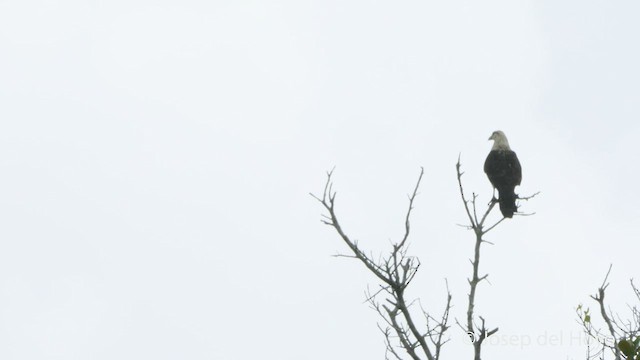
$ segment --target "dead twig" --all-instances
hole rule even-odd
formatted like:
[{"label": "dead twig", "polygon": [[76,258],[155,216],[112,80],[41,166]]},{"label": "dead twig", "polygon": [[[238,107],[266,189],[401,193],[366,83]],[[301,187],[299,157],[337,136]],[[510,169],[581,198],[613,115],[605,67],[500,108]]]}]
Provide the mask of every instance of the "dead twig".
[{"label": "dead twig", "polygon": [[[310,195],[320,202],[327,212],[321,220],[325,224],[334,228],[342,240],[347,244],[353,255],[337,254],[336,257],[356,258],[383,283],[375,293],[366,292],[366,301],[382,318],[387,327],[379,327],[385,338],[386,350],[386,359],[390,355],[397,359],[402,359],[396,348],[402,348],[411,359],[418,360],[423,356],[428,360],[439,360],[442,347],[448,340],[444,336],[448,328],[448,322],[451,305],[451,294],[447,291],[447,300],[444,312],[440,320],[434,324],[427,322],[426,331],[422,331],[414,320],[411,311],[412,302],[406,300],[405,291],[415,277],[420,266],[419,259],[407,255],[411,227],[410,218],[424,173],[422,167],[419,176],[413,191],[409,196],[409,202],[404,222],[404,233],[399,242],[391,244],[391,251],[387,256],[378,258],[375,262],[373,255],[368,255],[346,234],[341,225],[336,214],[336,193],[333,189],[332,177],[333,170],[327,173],[327,177],[322,196]],[[376,299],[384,293],[385,297],[382,304]]]}]

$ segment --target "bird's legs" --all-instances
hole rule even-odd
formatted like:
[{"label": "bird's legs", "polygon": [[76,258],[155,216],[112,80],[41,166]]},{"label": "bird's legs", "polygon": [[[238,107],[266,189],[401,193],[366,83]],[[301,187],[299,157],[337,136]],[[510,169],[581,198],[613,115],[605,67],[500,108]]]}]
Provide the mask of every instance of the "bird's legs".
[{"label": "bird's legs", "polygon": [[489,203],[488,206],[490,206],[494,203],[499,201],[498,200],[495,195],[496,188],[494,187],[493,189],[492,198]]}]

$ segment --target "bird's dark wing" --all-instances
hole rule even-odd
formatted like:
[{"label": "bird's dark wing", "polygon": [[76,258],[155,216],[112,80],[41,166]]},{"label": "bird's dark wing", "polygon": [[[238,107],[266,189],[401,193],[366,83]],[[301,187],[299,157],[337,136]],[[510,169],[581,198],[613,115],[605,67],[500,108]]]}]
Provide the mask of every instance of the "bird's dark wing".
[{"label": "bird's dark wing", "polygon": [[498,185],[504,177],[505,171],[504,172],[503,160],[501,155],[499,151],[490,151],[485,161],[484,167],[484,171],[487,175],[490,181],[494,187],[498,187]]},{"label": "bird's dark wing", "polygon": [[521,184],[522,176],[522,172],[521,165],[517,156],[515,152],[511,151],[507,156],[508,156],[508,161],[511,171],[511,176],[513,180],[513,184],[515,185],[519,185]]},{"label": "bird's dark wing", "polygon": [[498,188],[509,187],[514,187],[520,184],[522,176],[521,171],[521,166],[515,152],[511,151],[494,151],[496,150],[490,152],[485,161],[484,170],[493,186]]}]

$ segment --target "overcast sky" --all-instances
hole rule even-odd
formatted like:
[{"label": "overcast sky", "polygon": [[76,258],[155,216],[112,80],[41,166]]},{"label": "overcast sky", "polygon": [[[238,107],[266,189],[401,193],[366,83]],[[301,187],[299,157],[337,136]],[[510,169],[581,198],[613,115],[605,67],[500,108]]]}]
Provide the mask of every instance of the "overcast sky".
[{"label": "overcast sky", "polygon": [[[457,193],[454,164],[461,153],[466,191],[479,193],[482,204],[490,200],[491,187],[482,169],[492,131],[503,129],[523,166],[522,194],[542,193],[521,208],[537,215],[507,220],[487,237],[496,245],[483,247],[481,271],[491,275],[478,289],[477,313],[500,330],[484,349],[486,359],[585,359],[574,308],[580,303],[596,308],[591,298],[612,262],[608,300],[624,317],[633,298],[628,279],[639,276],[637,183],[639,178],[640,96],[639,2],[633,1],[240,1],[35,1],[1,0],[0,7],[0,359],[384,359],[384,346],[376,314],[363,303],[366,286],[376,287],[376,279],[353,260],[330,257],[347,250],[333,230],[320,224],[321,207],[307,193],[322,191],[326,171],[335,166],[338,214],[347,233],[377,255],[402,235],[407,199],[422,166],[426,172],[412,219],[411,253],[423,263],[408,295],[436,314],[443,310],[447,277],[453,297],[453,316],[464,319],[474,235],[455,224],[464,223],[465,214]],[[452,326],[442,359],[469,358],[472,351],[459,328]]]}]

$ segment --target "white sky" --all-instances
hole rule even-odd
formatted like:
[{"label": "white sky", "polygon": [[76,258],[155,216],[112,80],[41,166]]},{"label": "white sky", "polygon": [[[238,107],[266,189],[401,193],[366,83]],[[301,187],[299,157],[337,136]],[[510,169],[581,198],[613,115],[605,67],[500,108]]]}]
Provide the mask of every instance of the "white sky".
[{"label": "white sky", "polygon": [[[450,282],[456,318],[464,318],[473,235],[455,225],[466,220],[456,189],[454,163],[461,152],[467,192],[477,191],[485,203],[492,191],[482,169],[492,130],[503,129],[521,160],[524,176],[520,194],[543,193],[521,209],[538,214],[506,221],[488,237],[496,245],[483,248],[481,271],[490,273],[490,282],[479,287],[477,311],[499,330],[499,342],[485,346],[486,359],[583,359],[573,308],[581,302],[594,308],[591,298],[611,262],[614,266],[608,295],[612,307],[627,315],[626,303],[633,300],[627,280],[640,277],[638,263],[639,211],[637,204],[640,73],[638,3],[633,1],[296,1],[0,1],[0,315],[0,359],[382,359],[385,351],[375,314],[363,303],[365,286],[376,286],[375,279],[356,262],[329,256],[347,250],[333,231],[319,222],[321,209],[307,194],[321,191],[327,170],[334,166],[339,214],[346,232],[376,254],[400,237],[406,202],[422,165],[426,173],[413,217],[412,253],[424,264],[409,293],[438,315],[445,300],[444,277]],[[453,326],[442,359],[468,358],[471,351],[459,329]]]}]

